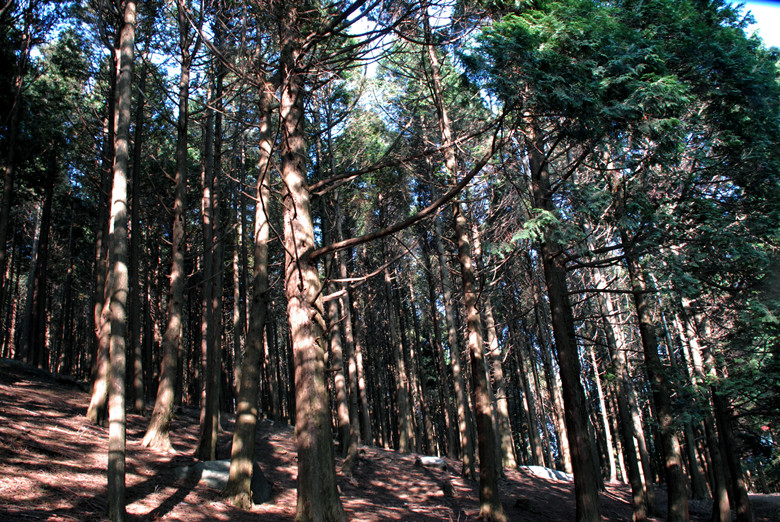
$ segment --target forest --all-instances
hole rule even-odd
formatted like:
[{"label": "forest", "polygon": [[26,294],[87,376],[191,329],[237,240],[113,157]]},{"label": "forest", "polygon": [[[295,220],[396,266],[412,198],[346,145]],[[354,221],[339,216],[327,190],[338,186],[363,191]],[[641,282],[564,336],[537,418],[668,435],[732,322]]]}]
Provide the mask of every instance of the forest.
[{"label": "forest", "polygon": [[751,15],[723,0],[81,0],[1,0],[0,10],[0,169],[0,356],[88,383],[91,399],[83,422],[108,427],[107,518],[126,520],[127,413],[145,415],[142,447],[172,452],[171,425],[183,406],[200,409],[195,460],[215,460],[226,417],[235,416],[225,501],[246,510],[253,506],[251,491],[257,429],[263,418],[293,426],[297,469],[295,520],[346,520],[336,477],[350,477],[364,447],[456,459],[460,476],[479,484],[479,519],[507,521],[498,486],[506,470],[536,465],[572,474],[576,521],[600,520],[599,491],[616,480],[629,485],[633,520],[687,521],[690,501],[706,499],[714,522],[753,520],[749,493],[780,493],[780,278],[780,51],[744,34]]}]

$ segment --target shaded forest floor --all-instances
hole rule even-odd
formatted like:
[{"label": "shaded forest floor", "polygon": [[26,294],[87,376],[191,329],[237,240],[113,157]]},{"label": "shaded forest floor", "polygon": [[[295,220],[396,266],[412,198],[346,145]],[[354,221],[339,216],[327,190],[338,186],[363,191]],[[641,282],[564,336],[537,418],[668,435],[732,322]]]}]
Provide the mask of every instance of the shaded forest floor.
[{"label": "shaded forest floor", "polygon": [[[77,521],[103,519],[106,508],[107,429],[90,424],[84,416],[90,396],[77,384],[0,358],[0,520],[24,520]],[[193,479],[177,479],[176,468],[192,464],[198,431],[198,410],[186,409],[178,413],[172,427],[172,441],[177,453],[169,454],[145,449],[139,445],[148,420],[138,415],[128,415],[127,472],[128,512],[134,520],[292,520],[295,509],[296,459],[292,427],[265,421],[259,423],[256,456],[273,489],[273,499],[245,513],[222,502],[220,491]],[[369,521],[460,521],[475,520],[478,512],[477,483],[461,479],[457,462],[447,460],[448,470],[415,467],[415,455],[406,455],[371,447],[363,447],[352,481],[339,476],[341,497],[350,520]],[[525,471],[510,471],[501,482],[502,499],[510,521],[564,521],[574,519],[574,491],[571,482],[536,477]],[[622,485],[609,485],[600,497],[604,521],[631,520],[630,489]],[[780,495],[753,495],[757,521],[780,520]],[[225,420],[218,458],[229,458],[233,418]],[[693,521],[708,520],[709,502],[693,502],[691,512]],[[445,497],[441,486],[446,479],[452,484],[453,497]]]}]

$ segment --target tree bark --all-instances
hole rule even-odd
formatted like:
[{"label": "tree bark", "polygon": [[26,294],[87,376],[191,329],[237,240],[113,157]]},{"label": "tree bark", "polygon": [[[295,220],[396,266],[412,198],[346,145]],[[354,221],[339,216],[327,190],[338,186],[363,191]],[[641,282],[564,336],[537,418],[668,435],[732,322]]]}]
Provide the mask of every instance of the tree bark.
[{"label": "tree bark", "polygon": [[453,304],[453,292],[449,269],[441,235],[441,221],[437,219],[435,225],[435,240],[438,253],[444,306],[455,394],[457,408],[458,432],[460,436],[460,456],[462,464],[462,475],[472,478],[476,476],[474,457],[474,451],[471,426],[472,420],[471,412],[466,393],[466,385],[461,366],[461,350],[457,330],[457,326]]},{"label": "tree bark", "polygon": [[127,308],[129,287],[128,270],[127,188],[129,149],[129,130],[130,126],[136,14],[136,4],[134,0],[126,0],[124,11],[124,23],[121,31],[119,76],[117,85],[118,97],[117,125],[111,212],[111,223],[109,232],[111,269],[110,316],[111,333],[110,338],[110,367],[108,470],[108,511],[109,519],[116,522],[125,519],[125,451],[126,447],[125,404],[125,367],[127,327]]},{"label": "tree bark", "polygon": [[[194,457],[202,461],[215,460],[219,423],[219,387],[221,379],[221,366],[217,352],[218,348],[215,337],[213,300],[214,296],[214,225],[213,221],[214,153],[214,132],[213,128],[214,118],[213,110],[207,109],[208,113],[206,119],[204,133],[204,159],[201,178],[202,184],[201,213],[201,221],[203,240],[203,251],[201,263],[202,278],[201,301],[201,349],[202,363],[201,368],[203,372],[199,438]],[[212,88],[208,88],[209,104],[213,104]]]},{"label": "tree bark", "polygon": [[[468,236],[468,230],[465,218],[460,208],[460,203],[456,202],[454,206],[455,216],[455,235],[462,278],[468,331],[468,345],[471,358],[473,399],[476,412],[480,478],[479,482],[480,492],[480,509],[479,518],[500,522],[507,521],[499,496],[498,487],[498,479],[500,464],[496,458],[496,438],[494,430],[492,405],[486,375],[486,364],[484,358],[481,318],[477,306],[476,280],[471,255],[471,247]],[[445,142],[449,141],[445,135]]]},{"label": "tree bark", "polygon": [[110,47],[109,89],[107,96],[107,107],[103,132],[100,190],[98,201],[98,218],[96,228],[94,275],[95,285],[93,289],[93,324],[95,331],[92,366],[92,386],[91,401],[85,416],[92,422],[99,425],[106,425],[108,414],[108,377],[109,371],[108,320],[103,309],[109,307],[106,303],[106,280],[108,265],[108,229],[109,219],[108,208],[110,204],[111,163],[114,157],[116,110],[116,96],[118,61],[116,49]]},{"label": "tree bark", "polygon": [[[560,373],[567,431],[570,445],[576,497],[576,518],[577,522],[596,521],[599,517],[599,506],[598,487],[600,480],[597,467],[592,458],[592,442],[588,429],[587,411],[584,392],[580,377],[582,373],[574,329],[574,321],[566,279],[566,268],[563,262],[561,245],[546,237],[539,245],[547,288]],[[536,209],[554,213],[555,209],[543,143],[540,139],[528,142],[529,161],[532,177],[533,204]]]},{"label": "tree bark", "polygon": [[398,433],[399,437],[398,450],[402,453],[407,453],[413,450],[415,439],[410,406],[409,378],[405,362],[403,346],[400,338],[399,313],[392,297],[393,289],[389,269],[385,267],[384,274],[384,285],[391,343],[392,343],[393,363],[392,367],[396,390],[396,401],[397,409],[395,417],[398,422]]},{"label": "tree bark", "polygon": [[131,209],[129,286],[130,292],[129,320],[128,324],[130,349],[129,353],[132,359],[130,375],[132,386],[132,407],[134,412],[143,413],[145,405],[144,352],[141,340],[140,301],[139,276],[140,249],[142,233],[140,229],[141,167],[145,95],[146,77],[147,71],[146,62],[143,60],[138,76],[138,91],[143,94],[137,97],[134,128],[131,199],[132,205]]},{"label": "tree bark", "polygon": [[[706,410],[703,421],[708,450],[710,458],[711,486],[713,498],[712,514],[711,516],[712,522],[731,522],[731,515],[724,459],[720,447],[720,441],[716,430],[711,400],[712,384],[703,393],[703,399],[706,403]],[[694,383],[700,385],[706,385],[706,373],[702,356],[702,351],[698,339],[698,334],[690,316],[690,300],[683,298],[681,303],[682,315],[679,320],[681,324],[680,333],[684,338],[684,344],[688,347],[695,377]],[[712,372],[712,377],[717,376]]]},{"label": "tree bark", "polygon": [[337,490],[325,371],[325,326],[321,296],[321,286],[317,269],[310,257],[315,245],[309,193],[305,175],[306,144],[304,130],[304,72],[298,68],[302,42],[298,30],[300,22],[297,7],[288,5],[280,14],[281,30],[281,153],[282,159],[281,172],[284,185],[283,206],[285,259],[284,265],[287,312],[293,349],[295,380],[295,431],[298,460],[297,498],[296,519],[300,521],[321,521],[342,520],[346,518]]},{"label": "tree bark", "polygon": [[255,209],[255,229],[254,260],[252,300],[250,306],[248,341],[242,367],[231,456],[231,463],[228,482],[224,494],[232,504],[243,509],[251,509],[252,504],[251,485],[255,447],[256,426],[258,411],[258,395],[264,334],[268,304],[268,247],[269,233],[268,206],[270,202],[270,162],[273,144],[273,133],[271,115],[274,90],[270,83],[265,83],[260,98],[259,146],[260,156],[258,167],[257,201]]},{"label": "tree bark", "polygon": [[621,237],[624,248],[634,302],[638,315],[640,332],[648,377],[650,383],[661,436],[661,443],[669,498],[667,516],[668,522],[685,522],[689,519],[687,494],[680,447],[673,423],[674,413],[670,398],[672,393],[670,384],[664,375],[664,371],[658,352],[657,337],[646,297],[647,289],[641,267],[625,232],[621,231]]},{"label": "tree bark", "polygon": [[186,34],[189,23],[183,10],[180,9],[179,20],[181,57],[179,91],[179,111],[177,125],[176,166],[171,251],[172,259],[167,315],[167,324],[162,343],[163,357],[161,363],[160,378],[152,418],[142,442],[143,447],[150,447],[166,451],[172,451],[169,434],[176,397],[179,356],[182,332],[182,314],[186,274],[184,268],[185,247],[184,238],[185,231],[184,226],[188,169],[187,140],[190,69],[192,54],[189,50],[190,43]]},{"label": "tree bark", "polygon": [[430,312],[429,312],[434,336],[433,340],[436,360],[438,367],[439,378],[437,382],[438,386],[439,404],[443,421],[442,427],[446,435],[446,448],[448,456],[453,459],[457,458],[458,441],[453,424],[453,420],[456,416],[451,398],[449,373],[447,369],[441,338],[441,333],[439,323],[439,315],[437,307],[437,293],[434,285],[431,258],[432,253],[427,242],[423,249],[423,258],[427,283]]},{"label": "tree bark", "polygon": [[[641,522],[647,519],[648,514],[647,487],[652,488],[652,484],[643,483],[640,467],[640,460],[635,441],[635,431],[629,404],[627,387],[631,385],[626,362],[625,352],[627,348],[612,302],[611,296],[600,292],[597,297],[615,377],[613,384],[618,405],[618,413],[628,469],[628,480],[632,489],[632,498],[633,518],[634,522]],[[606,287],[606,283],[600,270],[594,271],[594,278],[597,288],[602,289]]]},{"label": "tree bark", "polygon": [[[517,465],[509,415],[506,386],[504,375],[502,352],[499,343],[491,299],[489,294],[486,294],[484,300],[484,308],[483,312],[487,337],[488,354],[492,371],[493,382],[495,387],[493,398],[500,453],[503,467],[511,469],[516,469]],[[474,256],[479,270],[483,269],[483,262],[480,233],[476,222],[472,222],[472,234],[474,245]],[[484,282],[480,283],[484,286]]]},{"label": "tree bark", "polygon": [[537,406],[536,391],[528,376],[527,364],[534,364],[530,345],[526,337],[523,333],[516,333],[517,327],[510,325],[510,331],[513,335],[515,348],[515,356],[518,366],[518,371],[523,391],[523,400],[529,439],[531,462],[535,465],[544,466],[544,457],[541,438],[539,432],[539,417],[537,411]]}]

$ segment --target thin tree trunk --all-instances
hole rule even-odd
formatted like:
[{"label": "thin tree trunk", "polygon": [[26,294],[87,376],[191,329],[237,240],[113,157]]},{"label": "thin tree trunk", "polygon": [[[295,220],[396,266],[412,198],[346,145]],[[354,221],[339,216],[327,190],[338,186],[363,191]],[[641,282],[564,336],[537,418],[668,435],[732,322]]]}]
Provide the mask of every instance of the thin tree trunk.
[{"label": "thin tree trunk", "polygon": [[[216,459],[216,447],[219,423],[219,386],[221,379],[221,365],[217,365],[218,360],[214,324],[213,296],[214,292],[214,230],[213,215],[214,157],[213,143],[214,137],[213,127],[214,115],[212,110],[208,110],[205,124],[204,139],[204,162],[201,178],[203,191],[201,201],[201,220],[203,240],[203,253],[201,263],[202,280],[201,301],[201,349],[202,363],[201,367],[203,371],[199,439],[194,455],[196,459],[204,461]],[[208,88],[209,105],[213,103],[212,89]]]},{"label": "thin tree trunk", "polygon": [[185,281],[186,275],[184,269],[185,246],[184,239],[184,223],[186,203],[186,191],[188,171],[187,140],[190,69],[191,55],[188,42],[184,32],[189,23],[183,11],[179,15],[181,57],[179,91],[179,112],[177,124],[176,166],[171,251],[172,259],[167,315],[167,324],[163,339],[162,347],[163,355],[155,404],[150,423],[142,442],[143,447],[150,447],[166,451],[172,451],[169,434],[177,392],[177,377],[179,373],[182,331],[182,319]]},{"label": "thin tree trunk", "polygon": [[395,417],[398,422],[398,433],[399,437],[398,450],[402,453],[409,453],[413,448],[415,438],[413,428],[409,397],[409,381],[400,337],[398,311],[392,298],[392,284],[389,269],[385,268],[384,273],[384,285],[389,326],[390,338],[393,354],[393,363],[392,367],[396,391],[397,412]]},{"label": "thin tree trunk", "polygon": [[[710,456],[711,486],[713,497],[712,516],[712,522],[731,522],[731,512],[724,459],[720,447],[720,441],[716,430],[711,401],[712,386],[709,386],[704,396],[707,408],[703,421],[708,450]],[[705,370],[701,349],[698,339],[698,334],[690,317],[690,300],[683,298],[681,304],[683,317],[679,318],[681,323],[680,333],[684,336],[684,343],[689,347],[696,384],[703,385],[707,382],[705,376],[709,370]],[[712,377],[716,376],[713,370]]]},{"label": "thin tree trunk", "polygon": [[599,416],[604,434],[605,442],[605,451],[607,455],[609,470],[609,481],[613,482],[617,481],[617,470],[614,447],[611,430],[604,393],[602,385],[599,367],[594,348],[591,344],[589,348],[590,359],[594,375],[594,381],[596,388],[599,406]]},{"label": "thin tree trunk", "polygon": [[27,362],[40,368],[48,370],[48,353],[45,333],[46,325],[47,284],[49,241],[51,226],[55,183],[57,171],[57,160],[55,152],[51,152],[48,159],[46,184],[40,219],[34,274],[32,281],[32,289],[31,314],[26,324],[27,331],[24,337],[26,342],[21,345],[22,352],[26,354]]},{"label": "thin tree trunk", "polygon": [[[462,278],[468,330],[468,345],[471,356],[473,400],[475,404],[479,453],[480,485],[480,519],[498,521],[507,521],[499,496],[498,487],[499,463],[496,459],[495,437],[492,408],[486,375],[486,367],[483,350],[482,325],[477,305],[476,281],[471,256],[471,249],[466,221],[460,208],[460,203],[456,201],[454,205],[455,217],[455,233]],[[450,155],[447,162],[454,175],[454,152],[448,147]],[[448,127],[446,120],[446,112],[440,107],[445,122],[442,127]],[[445,143],[451,143],[449,136],[445,133]]]},{"label": "thin tree trunk", "polygon": [[[329,326],[328,335],[330,343],[330,364],[334,377],[335,404],[338,428],[339,454],[345,458],[351,443],[351,421],[349,413],[347,385],[346,379],[344,351],[340,325],[343,319],[340,317],[338,297],[333,296],[327,303],[328,322]],[[326,271],[330,272],[330,265],[334,261],[326,259]],[[331,285],[330,289],[332,293],[336,293],[335,285]]]},{"label": "thin tree trunk", "polygon": [[539,432],[539,419],[537,411],[537,407],[536,392],[528,376],[527,364],[533,364],[533,357],[531,353],[532,348],[524,334],[515,332],[517,327],[510,324],[510,332],[513,333],[516,358],[523,391],[523,400],[525,407],[526,418],[528,429],[529,442],[531,451],[531,460],[534,465],[544,466],[544,457],[541,438]]},{"label": "thin tree trunk", "polygon": [[[613,383],[617,399],[621,430],[628,468],[628,479],[632,489],[633,521],[638,522],[646,520],[648,513],[647,488],[652,488],[652,484],[645,484],[642,479],[642,475],[640,467],[641,460],[635,443],[636,434],[631,416],[627,387],[631,386],[625,356],[625,340],[619,325],[612,302],[611,296],[599,292],[598,296],[600,311],[602,316],[607,343],[616,377]],[[600,270],[596,269],[594,277],[597,288],[602,289],[607,285]]]},{"label": "thin tree trunk", "polygon": [[[361,341],[361,335],[355,336],[355,357],[359,398],[359,412],[362,437],[364,444],[373,444],[373,432],[371,422],[371,415],[370,406],[367,388],[367,382],[363,354],[363,344]],[[360,299],[358,298],[355,303],[355,310],[360,310]]]},{"label": "thin tree trunk", "polygon": [[440,220],[436,218],[435,227],[435,240],[438,253],[443,297],[450,355],[457,408],[458,430],[460,437],[460,454],[462,465],[461,475],[471,478],[476,476],[474,457],[474,451],[471,426],[472,419],[466,392],[466,385],[461,366],[461,351],[453,305],[452,284],[442,239],[441,234],[441,225]]},{"label": "thin tree trunk", "polygon": [[132,193],[129,278],[130,294],[129,321],[128,325],[130,346],[129,353],[132,359],[130,376],[132,384],[132,407],[134,412],[142,414],[145,406],[144,370],[144,355],[141,340],[139,274],[141,227],[140,223],[141,191],[141,156],[143,133],[143,117],[145,101],[145,91],[147,67],[144,59],[138,77],[138,91],[143,94],[137,97],[134,128],[132,174]]},{"label": "thin tree trunk", "polygon": [[[359,407],[358,400],[360,393],[359,386],[358,367],[356,355],[356,341],[352,324],[353,316],[349,289],[346,283],[342,283],[341,288],[342,294],[339,298],[343,319],[344,340],[348,365],[349,389],[350,437],[350,442],[342,466],[342,473],[349,476],[352,472],[358,453],[358,441],[360,436],[359,423]],[[344,218],[339,199],[336,200],[336,227],[337,241],[343,240],[342,222]],[[338,266],[339,274],[342,279],[347,279],[348,273],[343,252],[335,252],[335,261]]]},{"label": "thin tree trunk", "polygon": [[[577,522],[596,521],[599,517],[599,506],[598,487],[600,480],[597,467],[592,458],[592,442],[588,429],[587,411],[583,387],[580,380],[581,370],[574,328],[574,321],[566,279],[566,269],[561,256],[561,246],[546,238],[540,245],[540,250],[550,305],[552,324],[559,364],[566,423],[571,452],[576,502],[576,518]],[[532,178],[533,203],[535,208],[551,212],[555,211],[543,143],[539,140],[529,141],[528,146]]]},{"label": "thin tree trunk", "polygon": [[[725,461],[731,480],[731,488],[732,502],[736,515],[737,522],[752,522],[753,518],[752,509],[747,490],[748,486],[740,461],[737,445],[733,432],[730,406],[727,399],[719,390],[719,376],[715,366],[715,357],[711,343],[706,343],[703,355],[705,369],[711,383],[711,397],[717,425],[717,431],[723,451],[720,455],[725,455]],[[697,326],[703,334],[703,339],[712,339],[713,335],[707,317],[697,314],[696,318]]]},{"label": "thin tree trunk", "polygon": [[252,505],[251,486],[254,459],[256,426],[258,411],[258,395],[262,352],[268,302],[268,243],[269,237],[268,206],[270,202],[270,163],[273,136],[271,118],[273,95],[273,86],[266,83],[260,98],[260,108],[261,120],[259,125],[260,139],[259,145],[260,155],[258,170],[257,201],[255,209],[255,232],[253,285],[252,300],[250,306],[248,342],[241,372],[241,383],[239,387],[236,418],[231,455],[231,464],[228,482],[224,494],[232,504],[243,509],[250,509]]},{"label": "thin tree trunk", "polygon": [[135,0],[128,0],[125,4],[123,25],[121,33],[119,74],[117,86],[118,96],[117,126],[111,211],[110,242],[111,279],[110,318],[111,331],[110,340],[109,438],[108,451],[108,518],[114,522],[125,520],[125,448],[126,444],[125,407],[125,366],[127,327],[127,308],[129,287],[128,272],[127,186],[129,149],[129,133],[131,114],[132,87],[136,14]]},{"label": "thin tree trunk", "polygon": [[669,522],[681,522],[689,520],[687,494],[682,466],[682,459],[679,442],[674,427],[674,414],[671,402],[671,385],[664,376],[664,371],[658,352],[657,338],[646,297],[646,287],[641,268],[625,233],[621,231],[633,297],[639,320],[639,326],[648,377],[650,382],[661,435],[661,442],[669,498],[667,516]]},{"label": "thin tree trunk", "polygon": [[456,416],[451,398],[449,373],[447,368],[442,345],[436,294],[432,272],[430,248],[427,243],[422,252],[427,283],[430,312],[430,319],[434,335],[433,341],[439,376],[438,382],[439,405],[444,422],[442,428],[446,434],[446,446],[448,456],[453,459],[457,458],[458,441],[453,424],[453,420]]}]

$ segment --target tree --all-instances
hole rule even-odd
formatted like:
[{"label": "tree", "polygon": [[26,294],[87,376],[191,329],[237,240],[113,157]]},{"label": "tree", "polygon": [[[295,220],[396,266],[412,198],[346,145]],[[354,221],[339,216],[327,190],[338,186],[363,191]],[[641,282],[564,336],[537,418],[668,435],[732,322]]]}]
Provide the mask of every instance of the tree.
[{"label": "tree", "polygon": [[169,437],[170,426],[173,415],[182,326],[182,310],[185,282],[184,259],[184,247],[186,196],[186,188],[188,172],[188,138],[190,75],[190,67],[200,44],[200,35],[191,33],[188,16],[188,6],[181,2],[177,6],[177,17],[179,32],[179,48],[181,56],[179,84],[176,153],[176,167],[172,233],[172,261],[167,316],[168,316],[163,343],[163,352],[158,389],[151,421],[142,442],[144,446],[157,448],[168,451],[172,450]]},{"label": "tree", "polygon": [[108,514],[112,521],[125,520],[125,441],[126,437],[125,416],[125,364],[127,337],[127,310],[129,286],[128,272],[127,185],[129,154],[129,142],[134,58],[136,7],[134,0],[127,0],[124,6],[124,18],[120,38],[119,75],[117,83],[117,125],[111,212],[111,225],[109,230],[111,295],[110,306],[111,326],[110,353],[109,423],[108,488]]}]

